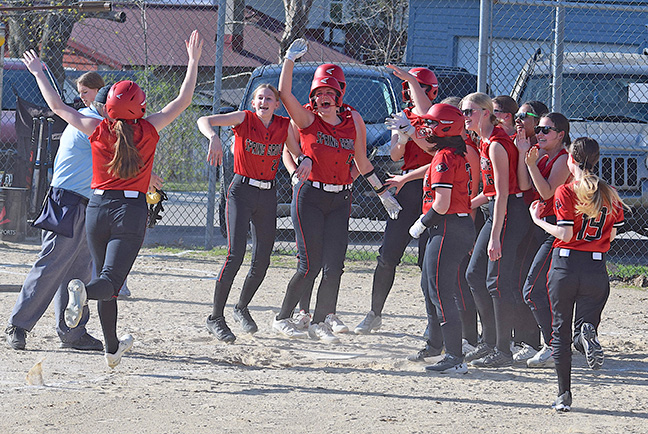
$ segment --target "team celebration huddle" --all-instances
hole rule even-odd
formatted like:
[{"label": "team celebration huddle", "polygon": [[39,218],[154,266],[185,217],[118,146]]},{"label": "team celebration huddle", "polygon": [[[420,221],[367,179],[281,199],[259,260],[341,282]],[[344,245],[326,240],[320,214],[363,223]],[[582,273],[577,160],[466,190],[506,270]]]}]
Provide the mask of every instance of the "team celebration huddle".
[{"label": "team celebration huddle", "polygon": [[[439,89],[435,73],[426,68],[403,69],[387,65],[402,82],[404,109],[384,121],[391,133],[391,159],[402,162],[402,173],[380,179],[366,153],[367,129],[361,113],[344,103],[346,84],[343,68],[329,63],[316,68],[307,101],[299,101],[293,93],[293,65],[309,50],[306,40],[297,38],[287,50],[277,88],[265,83],[255,89],[250,109],[198,118],[198,130],[209,139],[208,164],[222,165],[223,148],[217,127],[233,128],[234,177],[226,188],[227,254],[216,279],[212,310],[206,317],[207,330],[218,340],[233,345],[237,336],[227,322],[233,317],[236,333],[253,333],[266,326],[285,338],[318,340],[328,344],[343,344],[344,333],[366,334],[378,332],[387,320],[382,313],[402,257],[413,239],[418,240],[421,289],[426,311],[425,346],[406,358],[414,364],[438,359],[424,368],[432,374],[465,374],[470,368],[495,369],[515,365],[555,369],[559,383],[555,411],[569,411],[572,403],[571,384],[572,347],[584,354],[590,369],[601,369],[605,355],[596,335],[610,290],[605,255],[623,222],[625,205],[617,193],[593,172],[599,158],[599,143],[588,137],[571,138],[568,118],[536,100],[519,105],[507,95],[493,97],[477,92],[436,101]],[[22,288],[6,329],[7,341],[14,349],[24,349],[26,336],[54,298],[58,332],[63,347],[104,352],[107,365],[114,369],[133,345],[132,335],[117,336],[117,300],[144,240],[147,216],[146,194],[162,184],[152,170],[159,133],[191,104],[203,42],[195,30],[185,42],[188,56],[187,71],[176,98],[156,113],[146,113],[146,95],[136,83],[124,80],[107,87],[97,74],[85,74],[76,85],[87,108],[77,111],[64,104],[47,79],[35,51],[26,52],[22,60],[34,76],[49,107],[69,124],[62,138],[49,199],[66,212],[43,237],[41,252]],[[360,176],[370,184],[388,214],[364,320],[352,328],[336,313],[348,242],[353,183]],[[271,324],[258,325],[248,309],[270,268],[277,223],[276,176],[280,159],[292,178],[291,215],[298,252],[297,266]],[[252,237],[252,260],[231,316],[224,313],[230,292],[245,256],[249,231]],[[89,314],[88,300],[96,300],[104,343],[90,336],[85,329]],[[274,114],[282,103],[290,117]],[[73,235],[61,235],[65,225]]]}]

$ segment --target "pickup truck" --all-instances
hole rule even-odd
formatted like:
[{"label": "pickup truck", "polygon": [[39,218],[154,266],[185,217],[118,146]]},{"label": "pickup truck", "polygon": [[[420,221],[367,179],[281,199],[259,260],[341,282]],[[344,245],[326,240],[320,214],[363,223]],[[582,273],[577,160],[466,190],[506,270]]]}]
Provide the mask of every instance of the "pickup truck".
[{"label": "pickup truck", "polygon": [[[600,157],[597,169],[599,176],[609,184],[615,187],[626,204],[632,208],[632,212],[626,214],[625,231],[634,231],[642,235],[648,235],[648,56],[643,54],[608,52],[573,52],[564,54],[562,81],[562,113],[570,119],[571,139],[586,136],[596,139],[600,146]],[[539,100],[549,104],[551,100],[552,73],[549,57],[538,52],[527,63],[519,75],[511,96],[520,103],[531,100]]]}]

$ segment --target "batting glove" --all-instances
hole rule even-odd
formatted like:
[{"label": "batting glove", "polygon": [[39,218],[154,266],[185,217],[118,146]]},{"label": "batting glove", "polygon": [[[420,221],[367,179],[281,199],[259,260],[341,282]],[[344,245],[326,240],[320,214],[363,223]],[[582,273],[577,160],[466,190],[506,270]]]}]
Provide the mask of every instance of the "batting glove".
[{"label": "batting glove", "polygon": [[299,39],[294,40],[286,52],[285,59],[288,59],[294,61],[303,56],[307,52],[308,48],[308,44],[306,40],[302,38],[297,38]]},{"label": "batting glove", "polygon": [[410,121],[403,112],[399,112],[385,119],[385,124],[389,130],[396,131],[400,134],[410,137],[415,134],[415,128],[411,125]]},{"label": "batting glove", "polygon": [[389,190],[385,190],[384,192],[378,195],[390,218],[394,220],[398,218],[399,213],[402,209],[396,198],[395,198]]},{"label": "batting glove", "polygon": [[422,220],[424,216],[424,214],[422,214],[413,225],[409,228],[409,233],[413,238],[417,239],[424,233],[427,228],[422,222]]}]

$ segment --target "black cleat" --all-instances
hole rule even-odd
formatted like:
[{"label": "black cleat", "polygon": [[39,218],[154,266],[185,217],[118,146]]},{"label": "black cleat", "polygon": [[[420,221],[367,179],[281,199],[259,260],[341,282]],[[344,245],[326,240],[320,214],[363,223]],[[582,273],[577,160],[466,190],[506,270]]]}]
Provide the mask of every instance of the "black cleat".
[{"label": "black cleat", "polygon": [[470,364],[477,367],[492,368],[496,368],[512,366],[513,364],[513,359],[512,354],[506,354],[502,352],[495,348],[491,353],[484,357],[479,359],[473,360]]},{"label": "black cleat", "polygon": [[20,327],[10,325],[5,329],[7,343],[15,350],[25,350],[26,344],[26,330]]},{"label": "black cleat", "polygon": [[484,342],[478,344],[474,349],[466,354],[464,359],[466,363],[468,363],[474,360],[480,359],[488,355],[493,352],[494,348]]},{"label": "black cleat", "polygon": [[426,347],[413,354],[407,356],[406,359],[413,362],[425,362],[425,358],[437,356],[441,355],[442,351],[443,351],[443,347],[439,348],[435,348],[428,345]]},{"label": "black cleat", "polygon": [[224,317],[222,316],[212,319],[211,314],[207,319],[206,324],[207,328],[217,339],[226,343],[233,343],[236,339],[236,337],[231,330],[227,325]]},{"label": "black cleat", "polygon": [[62,348],[74,349],[84,351],[103,351],[104,349],[103,345],[101,341],[93,337],[86,332],[80,338],[75,341],[71,342],[62,342],[60,346]]},{"label": "black cleat", "polygon": [[588,365],[591,369],[596,370],[600,369],[603,365],[604,357],[603,351],[599,342],[595,328],[591,323],[582,323],[580,338],[585,354]]},{"label": "black cleat", "polygon": [[240,309],[235,305],[233,312],[233,317],[235,322],[239,323],[244,331],[248,333],[253,334],[258,331],[258,327],[251,315],[248,308],[246,307]]}]

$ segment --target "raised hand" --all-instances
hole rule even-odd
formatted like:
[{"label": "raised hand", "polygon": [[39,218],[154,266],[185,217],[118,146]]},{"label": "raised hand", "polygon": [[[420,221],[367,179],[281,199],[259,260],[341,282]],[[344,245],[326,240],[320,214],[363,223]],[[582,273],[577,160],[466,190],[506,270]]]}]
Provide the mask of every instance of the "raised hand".
[{"label": "raised hand", "polygon": [[398,112],[400,113],[393,114],[389,117],[385,119],[385,124],[389,130],[395,131],[399,133],[399,135],[402,134],[408,138],[412,136],[415,132],[415,128],[411,125],[410,121],[403,112]]},{"label": "raised hand", "polygon": [[27,68],[34,76],[43,70],[42,63],[37,53],[33,49],[25,52],[22,59],[23,63],[25,64]]},{"label": "raised hand", "polygon": [[190,36],[189,41],[185,40],[186,47],[190,60],[196,60],[196,61],[200,58],[202,50],[203,44],[203,40],[200,36],[197,30],[194,30]]},{"label": "raised hand", "polygon": [[294,40],[286,52],[285,59],[293,60],[293,62],[304,55],[308,50],[308,44],[306,40],[302,38],[297,38],[299,39]]}]

